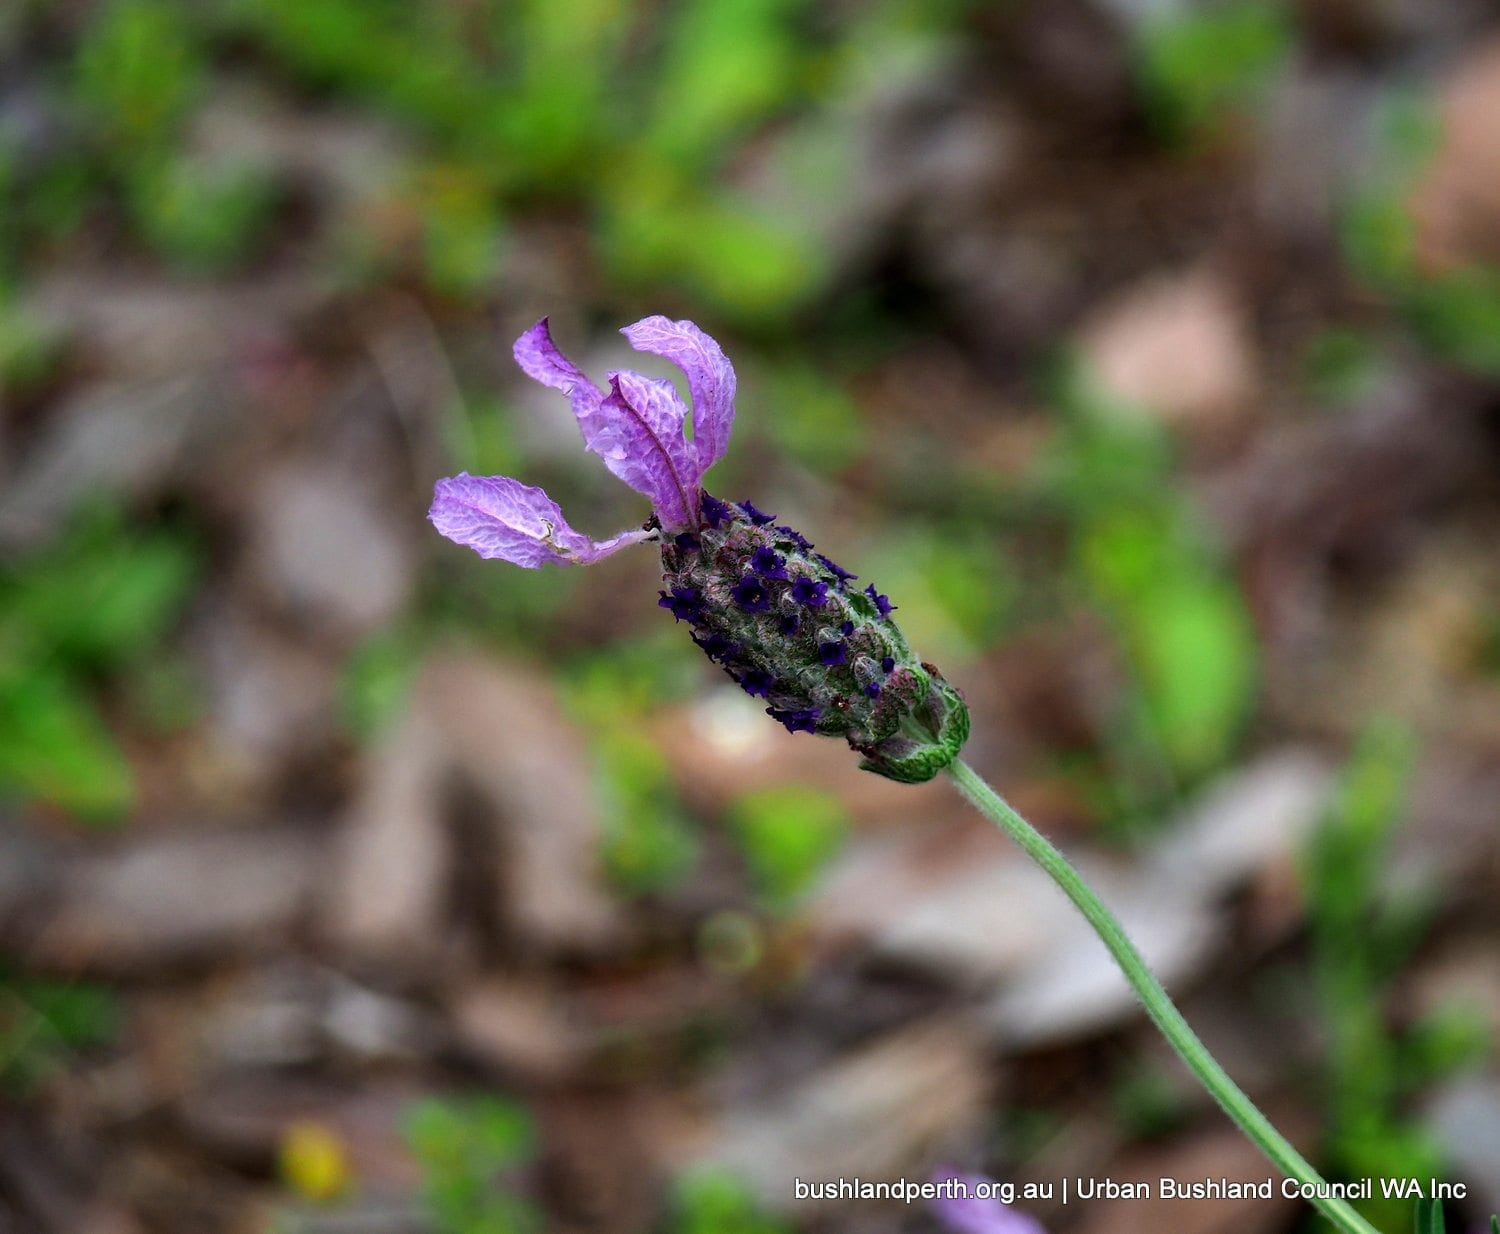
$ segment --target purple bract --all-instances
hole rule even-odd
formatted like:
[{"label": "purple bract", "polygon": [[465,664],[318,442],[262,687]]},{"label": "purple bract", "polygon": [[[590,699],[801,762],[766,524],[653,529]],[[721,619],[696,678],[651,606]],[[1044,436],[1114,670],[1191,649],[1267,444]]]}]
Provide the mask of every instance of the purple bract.
[{"label": "purple bract", "polygon": [[[568,396],[587,448],[599,455],[613,474],[649,498],[663,530],[694,529],[701,524],[701,477],[726,451],[734,420],[735,372],[717,343],[691,323],[652,315],[622,330],[633,348],[672,360],[686,375],[692,399],[692,438],[685,433],[689,411],[671,382],[624,370],[606,373],[607,390],[598,389],[553,343],[545,317],[516,341],[515,361],[533,379]],[[571,528],[556,503],[542,490],[508,477],[476,477],[464,473],[438,482],[428,517],[442,534],[488,558],[500,558],[530,569],[546,563],[586,564],[654,534],[649,529],[631,530],[605,541],[594,541]]]}]

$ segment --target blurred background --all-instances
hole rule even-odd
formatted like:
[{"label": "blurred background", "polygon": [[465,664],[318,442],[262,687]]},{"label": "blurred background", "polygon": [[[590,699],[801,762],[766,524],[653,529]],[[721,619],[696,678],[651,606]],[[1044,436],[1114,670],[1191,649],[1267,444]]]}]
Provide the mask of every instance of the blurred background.
[{"label": "blurred background", "polygon": [[[908,789],[859,772],[842,744],[786,735],[702,658],[656,604],[657,562],[643,549],[576,572],[486,563],[440,539],[423,519],[434,479],[461,469],[543,483],[590,535],[638,524],[647,508],[582,450],[565,403],[514,370],[509,342],[542,314],[587,372],[639,362],[614,330],[651,312],[691,318],[723,342],[741,377],[737,439],[710,487],[775,512],[892,596],[909,639],[971,698],[971,760],[1096,878],[1222,1061],[1330,1177],[1435,1176],[1467,1185],[1449,1228],[1476,1230],[1500,1204],[1500,829],[1500,11],[1477,0],[1049,0],[822,3],[798,0],[6,0],[0,40],[0,1231],[90,1234],[593,1231],[692,1234],[937,1231],[921,1205],[795,1203],[793,1180],[925,1178],[940,1162],[1018,1182],[1066,1177],[1263,1179],[1270,1171],[1168,1055],[1063,899],[943,783]],[[1280,1202],[1031,1204],[1051,1232],[1285,1233],[1316,1228],[1302,1205]],[[1365,1205],[1382,1231],[1408,1229],[1408,1205]]]}]

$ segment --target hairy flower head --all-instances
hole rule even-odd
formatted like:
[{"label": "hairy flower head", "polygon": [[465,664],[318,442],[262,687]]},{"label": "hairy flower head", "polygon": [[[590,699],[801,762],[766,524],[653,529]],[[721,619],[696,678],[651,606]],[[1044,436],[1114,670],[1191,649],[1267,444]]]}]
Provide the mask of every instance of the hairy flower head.
[{"label": "hairy flower head", "polygon": [[696,644],[789,731],[841,736],[865,757],[862,766],[899,781],[928,780],[955,758],[968,733],[968,713],[961,696],[934,667],[917,660],[889,615],[895,606],[871,584],[862,591],[849,586],[858,577],[817,552],[805,537],[748,502],[727,503],[702,490],[701,477],[727,450],[734,417],[735,373],[719,345],[690,322],[655,316],[623,330],[633,347],[672,360],[686,375],[692,400],[691,416],[672,383],[629,371],[608,372],[605,390],[595,386],[554,344],[545,319],[521,336],[513,352],[527,375],[568,397],[586,444],[616,476],[651,500],[654,515],[644,526],[598,542],[574,530],[546,492],[509,477],[456,476],[438,481],[429,517],[441,534],[481,554],[533,569],[545,563],[586,564],[643,539],[659,541],[665,579],[658,603],[677,621],[689,623]]}]

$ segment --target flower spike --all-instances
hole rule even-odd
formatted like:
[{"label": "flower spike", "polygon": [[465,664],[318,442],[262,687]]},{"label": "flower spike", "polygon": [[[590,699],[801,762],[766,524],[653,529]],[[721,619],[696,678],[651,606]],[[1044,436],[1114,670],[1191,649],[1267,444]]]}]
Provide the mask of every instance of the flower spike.
[{"label": "flower spike", "polygon": [[864,756],[861,766],[901,782],[926,781],[953,762],[968,733],[968,712],[961,696],[936,669],[916,658],[890,616],[894,606],[872,586],[861,592],[846,587],[856,576],[814,551],[808,539],[747,501],[727,503],[701,490],[701,476],[725,454],[734,418],[735,373],[717,343],[691,323],[654,315],[623,330],[632,347],[671,360],[685,373],[692,397],[692,438],[687,438],[688,409],[672,383],[627,370],[609,372],[602,391],[555,346],[545,318],[516,340],[514,358],[528,376],[568,397],[586,445],[619,479],[651,499],[655,516],[642,528],[597,542],[572,529],[547,493],[508,477],[455,476],[438,482],[429,518],[443,535],[480,553],[532,569],[546,563],[585,564],[650,537],[660,541],[664,586],[657,603],[676,620],[688,622],[694,642],[789,731],[842,737]]}]

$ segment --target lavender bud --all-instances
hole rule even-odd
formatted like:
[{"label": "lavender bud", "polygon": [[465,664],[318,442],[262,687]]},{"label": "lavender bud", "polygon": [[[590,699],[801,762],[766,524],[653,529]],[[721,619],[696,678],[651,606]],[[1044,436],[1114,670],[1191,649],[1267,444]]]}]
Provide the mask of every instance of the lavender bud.
[{"label": "lavender bud", "polygon": [[864,756],[860,766],[900,782],[928,781],[956,758],[968,734],[969,713],[960,693],[913,653],[890,615],[893,605],[872,586],[861,592],[846,585],[856,577],[813,551],[805,538],[746,503],[729,504],[703,494],[704,519],[695,536],[662,537],[664,588],[662,606],[692,621],[695,641],[749,693],[766,701],[768,713],[791,730],[841,737]]}]

